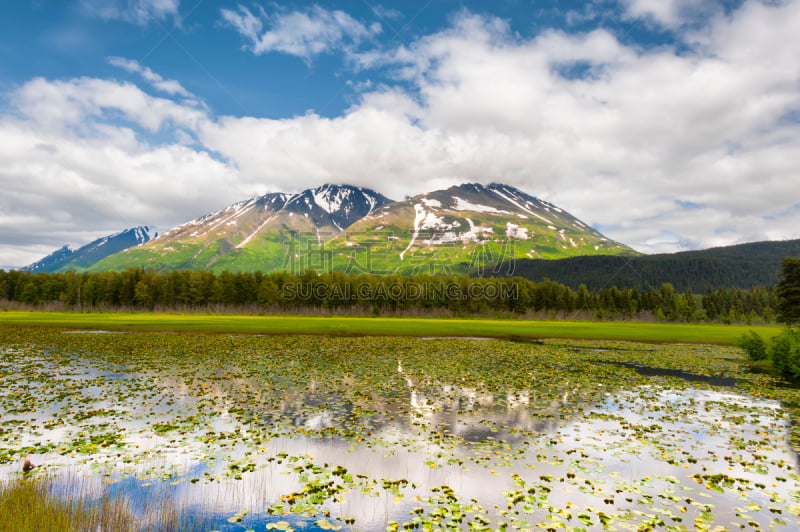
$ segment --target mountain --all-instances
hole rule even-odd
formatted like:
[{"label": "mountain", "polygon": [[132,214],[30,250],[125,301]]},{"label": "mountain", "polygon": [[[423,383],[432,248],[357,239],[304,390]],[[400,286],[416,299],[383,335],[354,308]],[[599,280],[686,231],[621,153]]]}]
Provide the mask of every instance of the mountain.
[{"label": "mountain", "polygon": [[[507,262],[497,269],[503,275],[521,276],[537,282],[548,279],[577,289],[583,283],[592,291],[609,287],[646,289],[659,287],[663,283],[670,283],[680,292],[690,289],[696,293],[701,293],[707,289],[735,287],[746,289],[758,286],[775,286],[781,278],[781,262],[786,257],[800,257],[800,240],[787,240],[750,243],[692,251],[641,256],[596,256],[576,257],[550,261],[521,259]],[[492,275],[475,271],[474,275]]]},{"label": "mountain", "polygon": [[72,249],[66,245],[38,261],[21,269],[30,272],[61,272],[76,269],[80,270],[90,267],[100,260],[114,254],[134,246],[150,241],[157,233],[151,236],[152,228],[145,226],[139,226],[100,238],[76,250]]},{"label": "mountain", "polygon": [[465,184],[416,196],[407,200],[386,205],[351,226],[328,244],[329,251],[334,254],[332,261],[335,267],[345,258],[352,260],[356,251],[363,247],[362,256],[366,257],[366,247],[370,248],[370,263],[366,269],[364,263],[356,261],[361,270],[379,272],[418,273],[464,273],[475,267],[487,267],[502,261],[521,257],[550,259],[579,255],[637,254],[634,250],[607,238],[574,216],[552,204],[527,194],[511,186],[493,183],[487,186],[479,184]]},{"label": "mountain", "polygon": [[69,259],[75,252],[70,246],[66,245],[58,249],[36,262],[22,268],[23,271],[36,272],[50,272],[57,271],[59,266],[69,260]]},{"label": "mountain", "polygon": [[179,269],[222,271],[287,270],[300,273],[308,269],[371,273],[464,273],[476,266],[493,264],[508,258],[523,257],[555,258],[576,255],[634,253],[630,248],[610,240],[560,208],[506,185],[465,184],[395,202],[369,189],[347,185],[325,185],[292,195],[276,193],[237,203],[174,228],[148,243],[107,258],[91,267],[90,271],[119,270],[134,266],[160,271]]},{"label": "mountain", "polygon": [[188,222],[168,231],[145,245],[126,251],[95,264],[89,271],[117,270],[135,266],[161,271],[174,269],[247,271],[252,270],[272,271],[283,268],[287,260],[287,250],[296,242],[302,242],[304,246],[316,246],[338,234],[341,230],[386,204],[391,203],[390,199],[370,189],[346,185],[324,185],[295,194],[274,193],[233,204],[223,209]]}]

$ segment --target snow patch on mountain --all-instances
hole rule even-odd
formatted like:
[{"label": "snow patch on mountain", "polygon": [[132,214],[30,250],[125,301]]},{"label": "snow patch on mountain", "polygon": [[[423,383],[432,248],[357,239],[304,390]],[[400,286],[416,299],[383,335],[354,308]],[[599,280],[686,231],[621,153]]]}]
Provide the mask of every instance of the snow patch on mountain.
[{"label": "snow patch on mountain", "polygon": [[420,224],[425,218],[426,213],[422,204],[414,204],[415,214],[413,234],[407,247],[399,254],[400,260],[403,260],[405,254],[413,245],[417,238],[419,234]]},{"label": "snow patch on mountain", "polygon": [[256,234],[276,217],[273,215],[265,220],[251,233],[236,246],[236,249],[240,249],[247,245],[256,235]]},{"label": "snow patch on mountain", "polygon": [[158,233],[151,235],[152,228],[148,226],[143,226],[134,228],[134,235],[136,240],[139,244],[147,242],[158,236]]},{"label": "snow patch on mountain", "polygon": [[493,192],[504,200],[514,205],[520,209],[530,214],[539,218],[548,223],[552,224],[553,222],[531,210],[531,209],[523,205],[517,201],[510,195],[502,191],[498,188],[499,189],[493,189]]},{"label": "snow patch on mountain", "polygon": [[442,208],[442,205],[440,201],[435,199],[427,198],[422,198],[421,200],[424,205],[428,207],[435,208]]},{"label": "snow patch on mountain", "polygon": [[[520,209],[536,217],[549,224],[553,224],[553,222],[547,218],[537,213],[533,210],[535,207],[530,201],[523,198],[517,190],[505,185],[491,184],[489,189],[504,200],[514,205]],[[555,208],[554,206],[541,202],[543,205]]]},{"label": "snow patch on mountain", "polygon": [[498,209],[492,207],[473,203],[456,196],[453,198],[455,201],[455,206],[452,208],[457,211],[467,211],[484,213],[510,215],[512,212]]},{"label": "snow patch on mountain", "polygon": [[424,230],[439,231],[448,231],[460,226],[457,222],[449,223],[442,218],[438,216],[432,211],[428,211],[422,220],[419,228]]},{"label": "snow patch on mountain", "polygon": [[375,209],[377,205],[379,200],[372,192],[359,187],[359,189],[363,194],[368,203],[369,207],[369,211],[370,213]]},{"label": "snow patch on mountain", "polygon": [[486,233],[494,233],[493,229],[490,227],[476,226],[473,221],[469,218],[465,218],[469,225],[469,230],[461,234],[461,240],[465,241],[469,240],[475,242],[482,241],[481,236]]},{"label": "snow patch on mountain", "polygon": [[342,204],[345,199],[349,199],[350,193],[345,189],[332,190],[328,185],[312,189],[311,194],[315,203],[323,210],[330,214],[337,212],[342,208]]},{"label": "snow patch on mountain", "polygon": [[522,240],[529,240],[530,238],[528,234],[528,228],[522,227],[516,224],[509,222],[506,225],[506,236],[510,238],[514,238]]}]

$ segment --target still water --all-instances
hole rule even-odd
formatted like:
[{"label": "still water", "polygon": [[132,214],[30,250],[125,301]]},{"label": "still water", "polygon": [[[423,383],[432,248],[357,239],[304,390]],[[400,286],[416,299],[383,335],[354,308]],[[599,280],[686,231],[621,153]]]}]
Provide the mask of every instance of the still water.
[{"label": "still water", "polygon": [[[144,335],[117,335],[94,346],[86,334],[78,341],[40,341],[4,347],[0,364],[4,387],[0,395],[0,478],[17,478],[24,455],[38,465],[35,474],[52,477],[57,495],[124,499],[146,529],[164,507],[192,518],[198,530],[330,529],[376,531],[403,525],[469,527],[528,529],[565,526],[592,529],[635,529],[648,523],[656,528],[798,528],[798,457],[788,444],[789,416],[778,401],[754,393],[747,376],[724,348],[619,344],[598,346],[561,342],[526,345],[499,340],[423,339],[229,338],[225,341],[165,334],[160,341]],[[169,353],[152,353],[153,345],[171,344]]]}]

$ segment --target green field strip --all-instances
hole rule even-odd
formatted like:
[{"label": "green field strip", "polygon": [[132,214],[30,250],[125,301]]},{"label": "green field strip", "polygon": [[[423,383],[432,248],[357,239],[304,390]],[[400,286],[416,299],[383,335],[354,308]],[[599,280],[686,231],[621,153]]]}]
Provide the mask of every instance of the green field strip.
[{"label": "green field strip", "polygon": [[352,317],[278,316],[210,314],[62,312],[0,311],[0,325],[6,325],[134,331],[182,331],[253,334],[297,334],[359,336],[451,336],[466,337],[599,339],[662,342],[735,344],[741,335],[751,330],[768,339],[780,333],[780,328],[775,326],[721,325],[627,322],[553,321],[470,319]]}]

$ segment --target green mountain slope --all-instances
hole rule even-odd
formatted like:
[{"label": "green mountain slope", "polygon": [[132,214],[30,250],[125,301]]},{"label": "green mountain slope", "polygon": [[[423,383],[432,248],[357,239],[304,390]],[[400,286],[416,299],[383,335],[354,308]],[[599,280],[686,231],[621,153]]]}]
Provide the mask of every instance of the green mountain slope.
[{"label": "green mountain slope", "polygon": [[119,270],[134,266],[160,271],[180,269],[220,271],[272,271],[284,268],[287,261],[287,250],[295,240],[317,244],[334,236],[346,227],[378,207],[391,202],[388,198],[368,189],[346,185],[325,185],[293,195],[276,193],[233,204],[221,210],[180,225],[148,243],[110,257],[93,265],[88,271]]},{"label": "green mountain slope", "polygon": [[287,200],[287,194],[269,194],[261,197],[233,204],[221,210],[183,224],[164,233],[159,237],[144,245],[129,249],[98,262],[87,271],[119,270],[135,266],[161,271],[179,269],[211,269],[218,258],[234,250],[261,226],[264,222],[276,216]]}]

